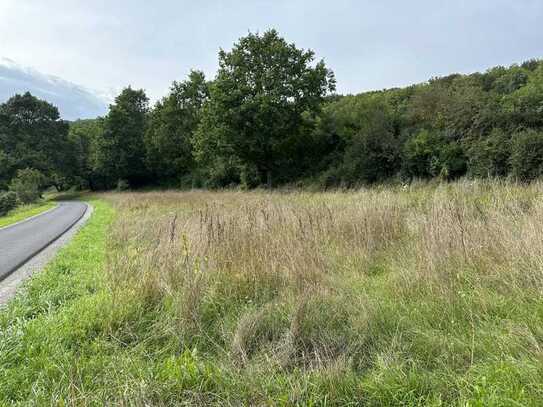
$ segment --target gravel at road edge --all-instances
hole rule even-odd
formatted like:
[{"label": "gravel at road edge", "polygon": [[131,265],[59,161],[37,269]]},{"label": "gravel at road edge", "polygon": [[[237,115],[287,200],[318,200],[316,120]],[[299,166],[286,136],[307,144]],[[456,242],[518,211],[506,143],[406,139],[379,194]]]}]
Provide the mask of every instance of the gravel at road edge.
[{"label": "gravel at road edge", "polygon": [[93,211],[93,207],[87,203],[88,207],[84,215],[76,224],[60,237],[14,272],[0,282],[0,307],[5,306],[10,299],[14,297],[18,289],[24,282],[35,273],[41,271],[49,261],[53,259],[58,250],[70,241],[81,227],[85,224],[90,217]]}]

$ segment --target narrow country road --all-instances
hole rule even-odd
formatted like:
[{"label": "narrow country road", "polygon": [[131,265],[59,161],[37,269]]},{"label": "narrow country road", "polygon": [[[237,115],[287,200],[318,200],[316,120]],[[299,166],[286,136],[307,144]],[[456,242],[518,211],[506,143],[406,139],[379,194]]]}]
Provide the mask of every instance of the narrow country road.
[{"label": "narrow country road", "polygon": [[80,202],[60,202],[57,207],[43,214],[17,224],[0,229],[0,282],[31,258],[57,239],[74,225],[85,213],[87,209],[87,204]]}]

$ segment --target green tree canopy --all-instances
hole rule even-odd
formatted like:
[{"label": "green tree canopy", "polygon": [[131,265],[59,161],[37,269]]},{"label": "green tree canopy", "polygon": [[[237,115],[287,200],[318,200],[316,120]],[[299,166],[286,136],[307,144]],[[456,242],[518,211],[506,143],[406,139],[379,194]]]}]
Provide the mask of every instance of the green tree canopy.
[{"label": "green tree canopy", "polygon": [[426,178],[435,177],[440,177],[445,179],[456,178],[462,175],[466,172],[467,161],[464,154],[462,147],[458,141],[447,138],[445,132],[422,130],[408,139],[404,146],[403,168],[404,174],[410,177]]},{"label": "green tree canopy", "polygon": [[183,82],[174,82],[169,95],[157,103],[150,116],[150,122],[145,137],[145,141],[148,166],[155,176],[163,181],[178,180],[189,173],[194,167],[194,162],[192,148],[192,141],[193,135],[200,121],[201,107],[209,97],[208,84],[202,71],[191,71],[187,80]]},{"label": "green tree canopy", "polygon": [[33,96],[29,92],[22,95],[16,95],[0,106],[0,185],[5,187],[18,171],[27,168],[38,170],[44,175],[50,184],[58,185],[63,178],[73,170],[73,156],[68,139],[68,123],[60,119],[58,109],[54,106]]},{"label": "green tree canopy", "polygon": [[510,170],[511,141],[509,136],[501,129],[495,129],[487,136],[480,137],[476,139],[469,139],[465,142],[468,159],[468,174],[472,177],[478,177],[482,178],[491,177],[506,177]]},{"label": "green tree canopy", "polygon": [[121,180],[125,180],[131,185],[139,185],[145,182],[148,174],[145,164],[145,151],[144,136],[146,128],[149,101],[143,90],[135,90],[129,87],[122,91],[120,95],[116,97],[115,103],[110,106],[110,110],[104,121],[104,131],[103,136],[97,143],[97,152],[94,169],[104,181],[104,187],[113,187]]},{"label": "green tree canopy", "polygon": [[[112,105],[106,119],[74,122],[68,140],[70,154],[61,153],[67,149],[61,144],[41,159],[40,149],[21,147],[35,144],[13,142],[30,131],[23,132],[4,114],[0,120],[0,138],[10,141],[0,144],[0,189],[6,189],[18,168],[36,168],[59,183],[104,188],[146,185],[209,186],[241,185],[253,187],[265,184],[316,183],[324,186],[368,184],[402,178],[502,177],[528,181],[542,176],[540,138],[543,131],[543,61],[536,60],[468,75],[452,74],[407,87],[343,96],[332,94],[335,87],[334,74],[309,50],[299,49],[273,30],[260,34],[250,34],[240,39],[230,51],[219,51],[219,71],[212,82],[206,82],[203,73],[193,70],[185,81],[173,83],[170,92],[149,111],[147,98],[142,90],[125,89]],[[37,166],[47,160],[64,165]],[[31,128],[42,135],[39,125]]]},{"label": "green tree canopy", "polygon": [[335,134],[340,142],[336,162],[325,174],[326,184],[336,182],[347,186],[359,183],[372,183],[386,180],[398,171],[401,148],[401,142],[397,129],[397,118],[396,109],[385,93],[376,92],[367,94],[363,97],[351,96],[344,97],[340,100],[325,107],[324,117],[326,121],[320,121],[319,126],[326,125],[329,132]]},{"label": "green tree canopy", "polygon": [[539,132],[534,130],[527,130],[514,135],[512,139],[511,170],[512,177],[520,181],[531,181],[539,177],[543,176],[543,132]]},{"label": "green tree canopy", "polygon": [[80,120],[71,123],[68,137],[72,146],[75,156],[75,165],[76,169],[73,182],[75,186],[83,188],[90,187],[94,189],[104,184],[104,181],[95,170],[98,166],[98,155],[100,152],[98,148],[102,141],[104,134],[104,118]]},{"label": "green tree canopy", "polygon": [[253,179],[270,184],[273,176],[289,169],[284,167],[285,159],[296,144],[296,140],[303,128],[303,113],[317,113],[325,95],[336,88],[333,74],[322,61],[313,65],[314,55],[312,51],[299,49],[293,44],[288,44],[274,29],[261,34],[251,34],[239,40],[230,52],[220,51],[218,74],[210,89],[211,97],[204,109],[201,123],[195,137],[195,156],[199,163],[209,167],[233,166],[253,175]]}]

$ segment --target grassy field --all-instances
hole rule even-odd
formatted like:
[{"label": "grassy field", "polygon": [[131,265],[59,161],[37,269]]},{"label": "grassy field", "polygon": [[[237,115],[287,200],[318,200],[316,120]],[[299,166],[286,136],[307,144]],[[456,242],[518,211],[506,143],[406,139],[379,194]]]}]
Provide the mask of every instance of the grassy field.
[{"label": "grassy field", "polygon": [[25,404],[120,405],[489,405],[542,405],[543,397],[543,183],[529,186],[465,181],[453,184],[379,188],[349,192],[161,192],[106,194],[93,197],[95,212],[89,223],[49,268],[29,282],[28,288],[0,314],[0,402]]},{"label": "grassy field", "polygon": [[0,216],[0,228],[13,224],[46,211],[57,205],[53,202],[40,202],[40,203],[25,205],[19,207],[11,211],[5,216]]}]

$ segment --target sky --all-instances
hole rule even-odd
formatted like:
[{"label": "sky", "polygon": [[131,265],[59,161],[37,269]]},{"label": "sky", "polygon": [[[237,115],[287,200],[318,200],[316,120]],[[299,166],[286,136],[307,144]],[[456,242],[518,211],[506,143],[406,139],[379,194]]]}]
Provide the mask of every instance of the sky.
[{"label": "sky", "polygon": [[508,65],[543,56],[543,1],[539,0],[336,0],[332,1],[302,0],[153,0],[0,0],[0,103],[14,92],[33,90],[56,103],[66,118],[93,117],[104,112],[108,103],[125,86],[144,88],[153,102],[166,94],[173,80],[183,80],[191,69],[201,69],[212,79],[217,69],[217,54],[220,48],[229,50],[235,41],[248,33],[275,28],[289,41],[302,48],[311,48],[336,74],[338,93],[352,93],[407,85],[422,82],[434,76],[482,71],[497,65]]}]

